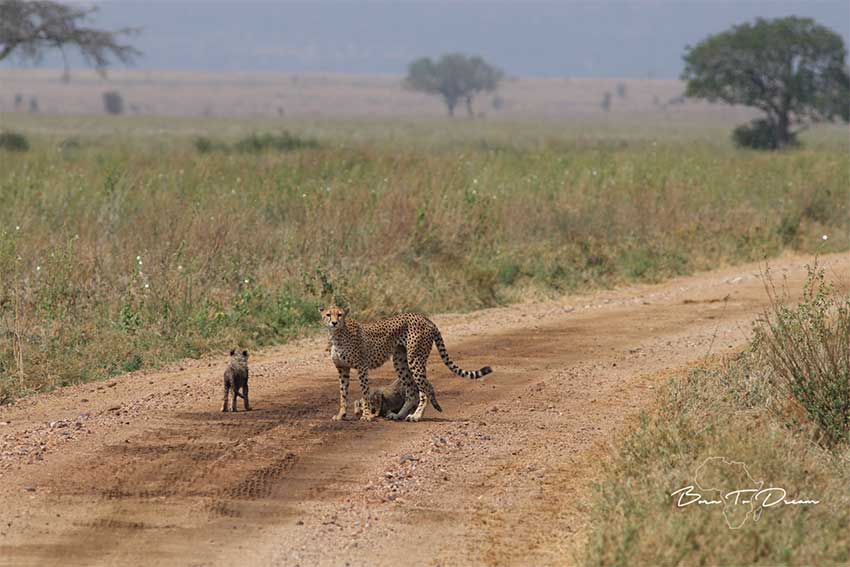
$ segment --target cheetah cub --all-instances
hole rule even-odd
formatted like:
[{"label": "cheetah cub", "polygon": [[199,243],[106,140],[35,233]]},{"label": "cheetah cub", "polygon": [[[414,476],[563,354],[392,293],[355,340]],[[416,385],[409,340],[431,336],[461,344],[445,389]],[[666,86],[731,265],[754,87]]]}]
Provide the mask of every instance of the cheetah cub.
[{"label": "cheetah cub", "polygon": [[398,420],[419,421],[429,400],[437,411],[442,411],[436,397],[434,389],[426,377],[426,363],[432,347],[435,343],[444,364],[454,373],[465,378],[478,379],[492,372],[489,365],[473,372],[462,370],[450,359],[438,327],[422,314],[407,313],[370,323],[360,323],[348,317],[348,310],[332,305],[320,310],[323,324],[328,330],[331,349],[331,358],[339,373],[340,387],[339,411],[332,419],[340,420],[345,418],[347,411],[347,399],[351,368],[357,369],[363,400],[365,404],[360,419],[370,421],[377,415],[374,397],[370,395],[368,375],[369,370],[382,366],[388,359],[392,358],[395,371],[404,388],[405,402],[399,410],[387,413],[387,418]]},{"label": "cheetah cub", "polygon": [[232,398],[231,411],[237,412],[237,396],[242,398],[244,403],[244,408],[247,412],[251,409],[248,396],[248,379],[249,375],[248,366],[248,351],[244,350],[240,352],[236,350],[231,350],[229,364],[224,373],[224,391],[222,412],[228,412],[228,401],[230,392],[232,389]]},{"label": "cheetah cub", "polygon": [[[390,413],[398,414],[402,408],[406,400],[404,384],[399,377],[387,387],[370,388],[370,393],[375,411],[375,414],[381,417],[387,417]],[[362,414],[367,405],[364,399],[362,398],[355,401],[354,408],[355,417]]]}]

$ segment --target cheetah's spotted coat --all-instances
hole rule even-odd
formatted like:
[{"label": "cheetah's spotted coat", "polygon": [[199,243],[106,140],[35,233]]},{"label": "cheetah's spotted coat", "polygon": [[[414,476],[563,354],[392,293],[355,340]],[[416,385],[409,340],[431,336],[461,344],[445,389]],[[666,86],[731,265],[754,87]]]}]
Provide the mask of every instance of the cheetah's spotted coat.
[{"label": "cheetah's spotted coat", "polygon": [[320,310],[323,323],[328,330],[331,348],[331,357],[338,370],[340,383],[339,411],[332,419],[341,421],[346,415],[350,371],[353,367],[358,373],[363,398],[366,402],[361,419],[370,421],[377,415],[373,398],[369,390],[368,371],[379,367],[391,358],[396,372],[404,387],[406,401],[400,411],[388,413],[387,417],[397,420],[419,421],[429,400],[436,410],[442,411],[437,401],[433,387],[426,378],[426,364],[432,345],[436,344],[442,360],[451,371],[459,376],[472,379],[479,379],[492,371],[490,367],[484,367],[476,371],[461,370],[450,358],[437,325],[421,314],[406,313],[371,323],[360,323],[347,317],[348,310],[333,306]]}]

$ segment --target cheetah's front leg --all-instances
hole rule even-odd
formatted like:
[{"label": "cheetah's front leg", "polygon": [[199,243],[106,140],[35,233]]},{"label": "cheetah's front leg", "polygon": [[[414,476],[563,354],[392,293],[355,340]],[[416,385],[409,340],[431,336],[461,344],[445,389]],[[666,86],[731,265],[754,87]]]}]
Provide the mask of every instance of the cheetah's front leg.
[{"label": "cheetah's front leg", "polygon": [[224,390],[224,394],[223,401],[222,412],[228,412],[228,405],[230,389],[230,384],[225,381]]},{"label": "cheetah's front leg", "polygon": [[364,421],[371,421],[377,416],[377,412],[373,402],[372,398],[369,394],[369,389],[368,368],[364,367],[357,370],[360,383],[362,397],[365,401],[360,419]]},{"label": "cheetah's front leg", "polygon": [[340,386],[339,411],[331,420],[338,421],[345,419],[347,411],[347,400],[350,375],[350,369],[338,367]]}]

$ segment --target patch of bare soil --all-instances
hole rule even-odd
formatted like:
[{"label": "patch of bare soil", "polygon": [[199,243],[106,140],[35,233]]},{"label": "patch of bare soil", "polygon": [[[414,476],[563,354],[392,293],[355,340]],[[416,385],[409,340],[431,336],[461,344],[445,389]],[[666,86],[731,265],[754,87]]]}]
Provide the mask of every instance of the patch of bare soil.
[{"label": "patch of bare soil", "polygon": [[[758,266],[750,264],[664,283],[438,318],[451,356],[465,369],[491,365],[495,373],[477,382],[452,376],[434,353],[428,369],[445,413],[427,410],[423,423],[330,421],[336,409],[337,379],[321,338],[301,341],[252,357],[251,412],[221,413],[221,376],[228,359],[185,362],[164,372],[131,374],[108,382],[84,385],[34,397],[0,409],[0,565],[390,565],[561,565],[573,563],[587,531],[588,503],[598,465],[641,410],[651,406],[655,390],[671,372],[742,344],[767,301]],[[793,292],[800,289],[808,259],[787,258],[771,263]],[[850,280],[850,256],[821,258],[831,276]],[[391,381],[390,364],[376,373],[376,384]]]}]

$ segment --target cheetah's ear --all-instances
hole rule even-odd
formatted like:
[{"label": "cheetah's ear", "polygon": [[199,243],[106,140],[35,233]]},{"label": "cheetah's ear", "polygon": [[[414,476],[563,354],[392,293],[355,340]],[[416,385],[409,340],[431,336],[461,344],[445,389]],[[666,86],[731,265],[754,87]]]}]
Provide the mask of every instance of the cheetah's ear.
[{"label": "cheetah's ear", "polygon": [[248,352],[247,350],[243,350],[242,353],[243,356],[247,358],[248,356]]},{"label": "cheetah's ear", "polygon": [[236,349],[231,349],[230,354],[230,356],[234,356],[236,351],[234,350]]},{"label": "cheetah's ear", "polygon": [[350,310],[347,306],[343,308],[343,315],[346,316],[348,315]]}]

